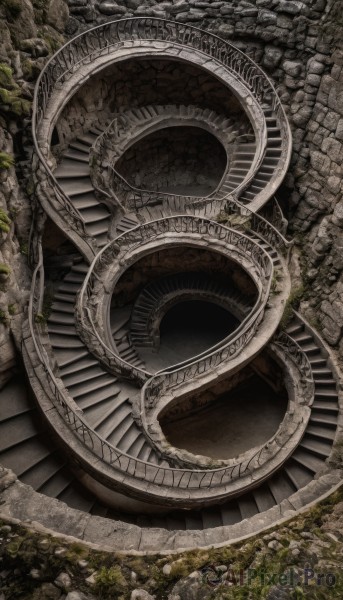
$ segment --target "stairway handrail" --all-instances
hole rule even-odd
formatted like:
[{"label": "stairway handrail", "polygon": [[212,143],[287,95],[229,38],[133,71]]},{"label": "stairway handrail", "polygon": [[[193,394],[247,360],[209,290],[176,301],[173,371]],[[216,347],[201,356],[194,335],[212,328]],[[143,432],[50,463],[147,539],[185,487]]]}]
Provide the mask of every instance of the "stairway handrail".
[{"label": "stairway handrail", "polygon": [[[189,285],[189,274],[192,278],[192,272],[187,272],[188,280],[185,285],[168,291],[159,289],[154,290],[155,298],[153,307],[150,307],[144,319],[144,329],[140,328],[133,331],[133,319],[139,319],[139,311],[144,305],[140,299],[142,295],[146,299],[145,293],[155,282],[150,282],[139,294],[134,303],[131,314],[130,338],[134,346],[136,340],[142,333],[151,340],[161,337],[156,332],[157,327],[156,322],[157,316],[159,324],[162,318],[174,303],[174,299],[177,303],[179,298],[189,298],[195,292],[200,292],[202,300],[206,299],[231,312],[235,318],[239,319],[244,313],[244,309],[240,304],[239,300],[242,300],[242,296],[237,298],[235,294],[230,294],[228,289],[226,295],[222,289],[212,289],[208,290],[200,285]],[[257,299],[255,305],[250,307],[246,317],[250,316],[257,304]],[[172,279],[178,275],[173,274],[166,279]],[[167,276],[163,276],[157,281],[163,281]],[[199,282],[198,273],[195,271],[197,282]],[[261,289],[258,294],[259,300],[261,297]],[[212,349],[216,346],[212,346],[208,350]],[[224,342],[223,338],[220,342]]]},{"label": "stairway handrail", "polygon": [[[119,136],[126,132],[125,127],[130,121],[127,117],[127,113],[119,113],[113,119],[102,133],[98,137],[93,144],[90,152],[92,165],[94,158],[97,165],[104,166],[103,165],[103,156],[106,151],[106,141],[109,140],[112,145],[118,143]],[[265,128],[262,128],[262,135],[260,135],[260,142],[258,148],[259,152],[254,154],[254,158],[243,182],[236,187],[232,192],[238,193],[243,183],[248,185],[255,175],[255,172],[259,167],[264,157],[266,150],[267,136]],[[220,193],[221,187],[225,181],[230,167],[229,160],[227,160],[226,169],[219,183],[214,190],[205,196],[197,197],[200,198],[209,198],[215,196]],[[111,180],[107,183],[103,174],[105,172],[110,173],[112,168],[117,171],[114,166],[112,157],[112,161],[107,163],[106,168],[100,171],[98,166],[96,175],[102,177],[102,187],[111,187]],[[206,131],[210,131],[212,126],[212,132],[226,149],[225,142],[218,133],[218,126],[214,127],[207,115],[204,121],[207,126]],[[235,137],[235,145],[242,138],[250,137],[250,133],[242,133]],[[163,123],[163,113],[158,113],[155,118],[159,124]],[[151,126],[155,122],[152,116],[148,120]],[[196,110],[206,112],[206,109],[201,109],[198,107],[192,107]],[[159,191],[151,191],[150,195],[158,195]],[[184,197],[184,194],[174,194],[174,197]],[[164,105],[170,109],[176,107],[173,105]],[[180,117],[180,115],[172,114],[173,118]],[[223,116],[223,121],[230,119]],[[123,154],[122,154],[116,157],[117,161]],[[199,119],[192,119],[199,123]],[[171,116],[167,114],[167,119]],[[185,118],[181,116],[181,121]],[[117,127],[121,124],[121,128]],[[136,143],[134,139],[132,143]],[[135,205],[134,208],[139,208]],[[200,128],[202,122],[200,121]],[[135,125],[137,130],[137,123]]]},{"label": "stairway handrail", "polygon": [[[202,114],[210,111],[197,106],[187,105],[187,109],[192,108],[196,114],[192,115],[186,115],[176,112],[186,105],[180,104],[175,105],[163,104],[157,107],[167,109],[171,112],[164,113],[160,112],[154,116],[152,115],[139,125],[137,122],[132,124],[137,130],[141,127],[154,126],[154,122],[162,125],[165,119],[178,119],[178,123],[191,120],[198,123],[200,128],[205,123],[207,127],[202,127],[206,131],[212,130],[219,141],[224,146],[222,131],[218,127],[218,123],[214,126],[208,114]],[[106,141],[109,140],[111,144],[117,145],[123,133],[127,133],[124,127],[131,123],[127,115],[130,111],[116,113],[112,120],[107,124],[105,129],[98,136],[91,147],[91,154],[96,156],[100,164],[103,159],[103,154],[106,149]],[[222,122],[232,121],[232,124],[237,123],[237,118],[222,115]],[[241,133],[235,136],[235,141],[241,137],[245,137],[251,134],[247,133]],[[154,108],[156,104],[148,104],[143,107],[146,109],[150,107]],[[218,118],[218,113],[213,114]],[[201,119],[198,118],[200,113]]]},{"label": "stairway handrail", "polygon": [[[190,47],[218,61],[242,83],[256,97],[257,101],[270,107],[277,114],[280,121],[286,124],[286,131],[289,139],[289,127],[285,112],[272,82],[258,65],[245,53],[220,37],[190,25],[165,19],[149,17],[134,17],[111,21],[98,25],[79,34],[64,44],[48,61],[38,77],[33,99],[32,132],[34,147],[40,164],[45,172],[60,206],[72,217],[70,225],[78,235],[82,236],[90,247],[91,253],[95,254],[84,228],[84,222],[81,216],[71,204],[69,199],[60,188],[48,164],[48,157],[42,152],[38,138],[39,125],[44,118],[46,109],[55,89],[60,89],[63,84],[75,70],[86,61],[90,62],[93,58],[110,52],[111,48],[118,48],[124,40],[136,38],[149,41],[169,41],[184,47]],[[290,155],[289,143],[288,142],[286,163],[288,164]]]},{"label": "stairway handrail", "polygon": [[[243,215],[248,215],[252,220],[253,231],[258,234],[262,231],[265,234],[260,236],[269,242],[272,247],[279,250],[284,253],[295,243],[291,240],[287,240],[283,234],[269,221],[260,214],[253,211],[233,197],[230,194],[224,198],[208,197],[184,196],[177,195],[164,192],[157,192],[134,187],[113,167],[110,167],[114,177],[121,182],[121,184],[131,190],[132,193],[158,197],[160,196],[167,201],[173,199],[182,197],[184,200],[189,202],[187,209],[197,208],[209,204],[213,204],[219,201],[234,209],[239,208],[239,214]],[[148,203],[143,206],[148,206]]]},{"label": "stairway handrail", "polygon": [[[121,36],[131,32],[131,38],[141,33],[145,34],[141,39],[156,41],[158,32],[164,33],[163,41],[174,41],[182,46],[194,48],[222,62],[225,67],[235,73],[236,77],[249,89],[253,92],[259,102],[270,105],[272,109],[286,119],[283,108],[272,84],[263,71],[245,54],[227,42],[216,36],[191,26],[162,19],[147,17],[107,22],[80,34],[65,44],[49,61],[39,76],[33,102],[33,139],[37,157],[52,186],[53,191],[58,194],[60,187],[55,179],[48,163],[48,158],[41,149],[38,137],[39,126],[45,116],[46,109],[55,89],[59,89],[69,77],[82,63],[105,53],[110,53],[110,49],[121,44]],[[133,458],[113,447],[99,436],[82,418],[82,412],[75,408],[61,381],[57,379],[50,366],[49,357],[45,349],[39,329],[34,319],[36,306],[41,307],[43,298],[44,272],[41,250],[40,257],[33,276],[29,307],[29,326],[36,353],[43,368],[43,375],[39,368],[35,373],[38,378],[46,377],[53,392],[53,398],[67,416],[67,420],[76,434],[82,438],[84,444],[114,468],[118,466],[121,472],[161,485],[178,488],[183,477],[190,476],[186,484],[187,489],[193,487],[205,489],[223,485],[223,479],[228,476],[230,481],[246,473],[256,459],[258,463],[269,442],[253,452],[248,451],[249,458],[242,462],[233,466],[216,469],[204,470],[165,468]],[[58,198],[63,209],[69,206],[70,200],[63,192]],[[113,24],[118,38],[113,42]],[[75,216],[78,228],[80,215],[76,211]],[[80,231],[85,224],[80,222]],[[276,440],[279,430],[272,439]],[[183,36],[182,44],[178,36]],[[238,473],[233,473],[238,466]],[[170,486],[170,472],[172,477]]]},{"label": "stairway handrail", "polygon": [[[57,203],[58,209],[67,214],[66,219],[66,223],[77,235],[81,237],[86,244],[89,250],[91,255],[95,255],[95,248],[93,244],[93,238],[87,233],[85,222],[80,212],[72,203],[68,195],[63,190],[56,179],[43,154],[37,145],[35,148],[36,156],[33,157],[33,163],[32,167],[36,177],[35,190],[40,199],[47,197],[49,191],[52,191],[54,199]],[[48,190],[45,189],[45,181],[48,185]],[[38,165],[35,159],[38,158]]]},{"label": "stairway handrail", "polygon": [[[53,404],[58,410],[63,412],[63,416],[70,428],[90,451],[115,470],[144,481],[148,481],[158,489],[162,487],[169,489],[182,489],[181,480],[185,478],[185,489],[211,490],[215,488],[221,488],[247,474],[253,470],[256,475],[256,468],[262,468],[270,460],[271,446],[277,451],[282,450],[282,444],[276,442],[280,438],[284,442],[284,428],[290,439],[298,434],[298,430],[304,423],[304,415],[300,415],[297,420],[291,419],[293,427],[289,432],[289,423],[284,422],[290,418],[287,413],[275,434],[266,442],[253,451],[247,451],[235,459],[231,459],[233,464],[215,468],[203,469],[190,469],[171,467],[162,467],[133,457],[113,446],[105,440],[84,420],[82,412],[66,393],[64,386],[58,381],[50,365],[48,354],[45,350],[40,331],[35,323],[36,303],[39,311],[43,301],[44,273],[42,249],[40,244],[38,262],[33,273],[28,313],[28,319],[30,335],[34,345],[35,352],[43,369],[43,375],[40,369],[35,369],[35,375],[46,390],[46,377],[53,396]],[[260,462],[265,451],[264,462]]]},{"label": "stairway handrail", "polygon": [[260,210],[258,214],[262,217],[268,221],[282,233],[284,236],[288,227],[288,221],[284,215],[280,205],[276,196],[274,194],[270,199]]},{"label": "stairway handrail", "polygon": [[[178,215],[155,220],[135,227],[121,234],[104,246],[94,259],[89,269],[79,292],[76,311],[78,322],[80,323],[79,330],[80,335],[87,338],[84,334],[84,315],[88,319],[94,336],[96,328],[89,310],[91,296],[94,284],[99,280],[99,276],[96,272],[96,267],[107,263],[105,254],[110,254],[110,260],[112,248],[117,249],[121,243],[125,244],[125,239],[135,236],[136,231],[142,233],[142,229],[165,224],[182,218],[194,223],[206,223],[218,229],[222,229],[244,242],[252,245],[258,253],[250,258],[255,265],[265,269],[265,273],[261,272],[260,277],[261,282],[267,280],[266,289],[262,297],[262,283],[254,306],[251,312],[229,336],[217,344],[191,359],[193,364],[197,359],[202,360],[213,355],[217,351],[223,351],[230,344],[238,343],[238,339],[242,338],[242,346],[247,340],[242,337],[251,328],[250,335],[253,335],[252,325],[256,319],[260,323],[263,316],[264,307],[269,296],[273,271],[273,263],[268,253],[250,238],[242,233],[201,217],[196,217],[189,215]],[[106,365],[112,367],[116,365],[109,362],[111,358],[121,370],[125,373],[129,366],[133,369],[135,378],[140,381],[148,376],[150,382],[157,374],[152,375],[144,370],[137,367],[133,367],[127,363],[96,334],[97,342],[100,342],[105,354],[102,359]],[[263,267],[255,261],[259,255],[265,260]],[[171,367],[179,367],[188,366],[189,361],[184,361]],[[134,237],[133,244],[138,243]],[[161,234],[157,229],[156,235]]]},{"label": "stairway handrail", "polygon": [[248,215],[251,220],[252,220],[250,226],[252,230],[270,244],[274,249],[279,250],[283,253],[286,253],[294,244],[294,240],[289,240],[267,219],[260,214],[252,211],[238,200],[229,196],[226,199],[226,205],[225,209],[235,209],[236,205],[240,210],[240,216]]},{"label": "stairway handrail", "polygon": [[279,330],[273,339],[273,343],[277,346],[281,347],[285,353],[287,353],[300,371],[302,375],[300,381],[301,384],[304,390],[304,395],[309,401],[310,405],[312,405],[314,397],[315,387],[312,368],[310,361],[306,353],[302,350],[301,346],[284,331]]},{"label": "stairway handrail", "polygon": [[[129,183],[126,178],[117,171],[113,166],[109,166],[108,168],[111,172],[114,178],[118,179],[120,182],[132,192],[136,194],[141,198],[146,194],[149,198],[153,198],[155,201],[161,197],[167,199],[172,199],[181,198],[186,199],[190,201],[193,199],[194,201],[198,200],[202,200],[208,197],[196,196],[188,196],[159,191],[144,189],[146,188],[138,188]],[[129,208],[134,208],[138,210],[145,207],[150,205],[146,203],[139,205],[136,203],[129,205]]]}]

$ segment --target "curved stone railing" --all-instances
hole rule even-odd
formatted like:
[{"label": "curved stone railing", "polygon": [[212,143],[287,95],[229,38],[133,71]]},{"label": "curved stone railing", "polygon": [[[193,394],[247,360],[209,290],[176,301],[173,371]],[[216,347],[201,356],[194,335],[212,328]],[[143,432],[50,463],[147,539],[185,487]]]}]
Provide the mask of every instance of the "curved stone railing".
[{"label": "curved stone railing", "polygon": [[[131,110],[117,114],[106,128],[98,137],[90,149],[90,162],[99,166],[114,165],[130,146],[143,137],[162,128],[185,125],[198,127],[212,133],[224,146],[228,146],[237,139],[237,136],[246,135],[242,129],[244,123],[241,118],[241,122],[237,118],[221,116],[210,110],[190,105],[148,105],[143,107],[146,114],[139,118],[134,116]],[[135,113],[139,113],[142,109],[137,108]],[[248,122],[244,122],[247,127]]]},{"label": "curved stone railing", "polygon": [[249,220],[246,226],[250,230],[269,243],[271,247],[277,250],[284,255],[288,253],[294,242],[286,239],[276,226],[261,215],[252,211],[248,208],[240,203],[239,201],[230,198],[226,200],[225,208],[225,212],[229,215],[247,216]]},{"label": "curved stone railing", "polygon": [[288,335],[284,331],[279,331],[273,340],[273,345],[281,348],[285,356],[289,357],[295,364],[301,375],[300,376],[298,382],[302,389],[302,394],[311,406],[314,398],[315,387],[311,364],[306,354],[296,342]]},{"label": "curved stone railing", "polygon": [[254,337],[262,321],[264,312],[264,304],[258,311],[254,311],[252,315],[240,330],[235,336],[231,336],[232,339],[222,347],[213,351],[196,357],[188,361],[185,361],[155,374],[143,387],[141,399],[141,414],[147,430],[147,414],[155,414],[157,407],[160,403],[170,396],[171,392],[175,394],[178,388],[192,381],[195,382],[197,378],[206,376],[209,373],[214,373],[219,366],[223,364],[227,364],[235,358],[244,350]]},{"label": "curved stone railing", "polygon": [[[33,276],[28,315],[28,325],[34,349],[34,355],[30,351],[30,359],[34,365],[35,374],[44,390],[50,390],[53,404],[85,448],[102,461],[89,466],[89,471],[98,476],[101,471],[102,462],[111,467],[111,476],[115,482],[119,479],[123,487],[134,484],[138,497],[150,496],[154,496],[155,500],[165,498],[168,505],[178,504],[181,498],[187,505],[205,505],[212,502],[217,498],[229,497],[239,489],[244,489],[267,477],[283,464],[301,439],[310,415],[309,410],[298,402],[298,408],[287,413],[277,432],[264,444],[258,448],[246,452],[236,459],[230,459],[224,467],[212,468],[190,469],[163,467],[134,458],[114,447],[98,435],[86,422],[81,411],[67,393],[61,381],[54,373],[50,364],[49,351],[45,348],[46,336],[42,330],[43,325],[36,322],[36,316],[41,310],[44,286],[44,273],[41,248],[39,249],[39,261],[34,271]],[[78,457],[78,446],[74,442],[69,450]],[[146,483],[149,483],[149,491],[146,490]],[[108,478],[108,470],[103,474]]]},{"label": "curved stone railing", "polygon": [[270,200],[261,210],[258,214],[269,222],[284,236],[286,233],[288,226],[288,221],[284,215],[279,203],[275,196],[270,199]]},{"label": "curved stone railing", "polygon": [[[141,41],[172,43],[176,47],[191,49],[215,60],[229,73],[233,75],[256,100],[264,108],[269,107],[275,113],[283,132],[284,157],[280,170],[284,173],[289,161],[291,142],[289,126],[283,108],[273,85],[265,74],[252,59],[226,41],[214,35],[191,26],[162,19],[150,18],[135,18],[105,23],[82,33],[65,44],[48,62],[38,78],[34,96],[32,124],[33,138],[38,164],[34,164],[34,172],[41,169],[52,194],[44,192],[41,197],[43,205],[48,213],[54,209],[54,219],[60,224],[65,217],[67,224],[67,233],[80,247],[88,259],[94,254],[94,250],[84,230],[84,223],[79,213],[72,207],[68,198],[61,191],[49,167],[49,140],[54,123],[48,110],[54,107],[53,100],[54,94],[59,92],[76,72],[82,72],[82,67],[90,65],[98,58],[111,55],[119,51],[126,42],[137,43]],[[259,163],[263,157],[264,144],[260,145]],[[85,75],[81,76],[79,85],[83,84]],[[63,106],[59,106],[56,110],[57,115]]]},{"label": "curved stone railing", "polygon": [[[184,215],[185,216],[170,217],[138,226],[123,234],[105,246],[92,263],[79,294],[76,306],[76,322],[79,335],[97,357],[107,368],[116,373],[121,372],[124,362],[113,349],[109,352],[111,342],[108,335],[109,327],[104,315],[108,307],[104,306],[105,298],[109,299],[109,290],[114,288],[115,283],[126,268],[140,253],[144,252],[144,245],[160,239],[160,245],[168,239],[176,244],[180,233],[182,244],[187,240],[198,245],[210,243],[213,248],[218,241],[217,251],[228,255],[230,259],[239,262],[250,274],[259,292],[258,297],[251,313],[228,338],[194,359],[196,364],[199,359],[199,364],[195,374],[203,373],[214,365],[218,365],[244,348],[256,331],[263,317],[264,308],[269,296],[273,272],[273,264],[269,254],[255,242],[241,233],[205,219]],[[142,381],[142,377],[146,378],[146,373],[137,368],[131,374],[135,380]],[[182,384],[194,371],[194,367],[179,375]],[[173,388],[179,383],[173,379],[170,383]],[[211,357],[209,365],[205,364],[207,354]],[[127,365],[125,363],[122,375],[126,376]],[[137,252],[133,260],[133,251]],[[98,344],[102,338],[101,348]]]},{"label": "curved stone railing", "polygon": [[[221,286],[208,289],[208,279],[197,273],[193,279],[193,274],[187,272],[186,278],[182,278],[179,274],[167,278],[172,289],[168,290],[164,289],[156,290],[153,283],[144,288],[135,301],[132,310],[130,324],[130,339],[135,348],[148,346],[157,349],[160,344],[160,325],[163,318],[172,306],[182,301],[193,299],[203,300],[224,308],[240,321],[244,320],[244,309],[239,301],[242,297],[238,298],[232,291]],[[154,294],[154,304],[146,306],[146,299],[150,300],[150,293]],[[173,279],[176,284],[173,289]],[[253,308],[250,306],[249,315]],[[144,310],[144,319],[141,315]]]},{"label": "curved stone railing", "polygon": [[[305,416],[308,423],[309,410],[302,411],[303,407],[311,407],[314,399],[315,387],[311,366],[306,354],[301,349],[286,333],[279,331],[274,336],[270,344],[270,348],[279,359],[288,373],[289,381],[286,377],[286,385],[289,395],[289,403],[286,415],[273,439],[287,445],[287,434],[293,430],[294,423],[298,423],[302,437],[304,430],[301,424],[302,420],[301,415]],[[188,451],[171,446],[165,437],[159,422],[164,408],[159,413],[155,412],[153,420],[145,423],[145,430],[150,443],[156,450],[169,460],[183,466],[190,467],[199,467],[206,468],[210,462],[213,467],[220,467],[230,464],[230,460],[218,459],[210,459],[205,456],[195,455]],[[282,442],[282,437],[288,429]]]},{"label": "curved stone railing", "polygon": [[[287,240],[277,227],[278,223],[284,230],[286,221],[278,204],[273,203],[274,209],[273,208],[274,224],[265,218],[260,214],[254,212],[234,198],[230,196],[224,199],[220,198],[212,197],[199,198],[194,196],[185,196],[181,197],[177,195],[163,192],[154,192],[132,187],[116,170],[111,167],[113,182],[115,179],[114,188],[122,189],[122,194],[126,193],[130,195],[131,209],[135,209],[146,208],[149,214],[149,207],[151,208],[150,215],[153,220],[153,215],[154,217],[152,196],[156,203],[161,204],[164,215],[191,214],[209,219],[216,219],[223,208],[228,216],[232,215],[242,217],[247,217],[248,221],[245,226],[269,243],[273,247],[284,255],[286,255],[294,242]],[[182,205],[180,208],[177,203],[180,198],[182,198]]]},{"label": "curved stone railing", "polygon": [[[96,254],[97,246],[95,239],[88,235],[83,217],[77,209],[73,205],[56,180],[45,158],[36,143],[36,151],[37,155],[33,161],[33,166],[35,193],[46,212],[55,219],[62,229],[78,246],[80,250],[89,261]],[[51,207],[55,208],[52,216],[51,212]],[[36,141],[34,136],[34,142]]]},{"label": "curved stone railing", "polygon": [[133,210],[138,212],[142,209],[161,205],[164,210],[168,210],[169,202],[170,204],[177,203],[181,198],[183,203],[192,204],[190,203],[203,200],[203,197],[189,196],[181,196],[177,194],[172,194],[164,192],[141,189],[133,186],[114,168],[109,165],[107,183],[110,189],[114,191],[117,197],[121,198],[122,204],[127,207],[128,212]]},{"label": "curved stone railing", "polygon": [[[116,171],[115,164],[131,146],[143,137],[163,128],[184,125],[198,127],[214,135],[220,142],[226,151],[227,157],[227,162],[225,170],[217,187],[215,193],[219,192],[222,185],[226,180],[226,175],[230,163],[229,148],[237,143],[241,136],[247,136],[246,128],[248,124],[247,119],[230,118],[218,115],[213,111],[190,105],[149,105],[142,108],[136,108],[134,115],[131,110],[117,115],[94,143],[90,150],[90,157],[91,177],[95,186],[102,190],[113,191],[115,199],[118,200],[118,191],[123,191],[121,187],[115,187],[111,166]],[[150,191],[150,202],[154,202],[154,196],[159,194],[158,191]],[[256,157],[255,156],[249,171],[255,172]],[[138,208],[134,203],[128,208]]]},{"label": "curved stone railing", "polygon": [[216,60],[229,71],[250,91],[261,105],[268,106],[277,114],[280,120],[287,122],[284,110],[273,85],[270,80],[260,67],[247,55],[233,45],[213,34],[189,25],[157,18],[145,17],[139,18],[134,18],[108,22],[90,29],[76,36],[59,49],[56,53],[48,62],[38,78],[34,103],[33,127],[35,131],[43,119],[49,101],[53,95],[55,88],[59,89],[79,69],[97,58],[117,51],[125,41],[136,40],[161,41],[196,50]]}]

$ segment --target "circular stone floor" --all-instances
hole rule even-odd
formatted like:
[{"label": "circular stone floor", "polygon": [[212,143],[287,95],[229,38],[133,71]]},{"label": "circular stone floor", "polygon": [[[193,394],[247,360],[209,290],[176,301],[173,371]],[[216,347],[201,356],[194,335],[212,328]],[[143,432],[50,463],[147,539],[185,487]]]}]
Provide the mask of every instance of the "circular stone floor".
[{"label": "circular stone floor", "polygon": [[160,345],[158,351],[136,348],[149,370],[157,371],[189,359],[207,350],[227,336],[238,326],[239,322],[233,315],[223,308],[211,302],[194,300],[180,302],[170,309],[163,318],[160,327]]},{"label": "circular stone floor", "polygon": [[287,393],[279,395],[264,381],[255,374],[248,381],[238,386],[233,391],[225,393],[214,402],[189,416],[183,415],[171,422],[166,414],[161,422],[162,429],[168,440],[173,446],[185,449],[195,454],[200,454],[219,459],[225,459],[237,456],[241,453],[266,441],[275,433],[287,409]]}]

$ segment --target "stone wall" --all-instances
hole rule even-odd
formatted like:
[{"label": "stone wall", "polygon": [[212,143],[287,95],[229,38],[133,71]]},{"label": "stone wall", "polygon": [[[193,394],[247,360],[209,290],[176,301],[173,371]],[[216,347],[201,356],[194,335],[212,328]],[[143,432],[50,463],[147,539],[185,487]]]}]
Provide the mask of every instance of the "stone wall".
[{"label": "stone wall", "polygon": [[[279,195],[290,222],[290,234],[296,237],[296,248],[302,272],[302,284],[303,294],[301,307],[305,314],[320,331],[327,342],[336,349],[343,362],[343,262],[342,257],[343,235],[343,202],[341,198],[343,167],[343,55],[342,24],[343,0],[252,0],[248,1],[194,0],[125,0],[119,3],[114,0],[103,0],[94,3],[89,0],[69,0],[71,17],[68,24],[69,31],[76,32],[106,20],[137,16],[169,18],[201,27],[232,41],[251,56],[271,77],[277,88],[288,114],[293,134],[294,145],[290,169]],[[293,284],[299,287],[299,278]]]},{"label": "stone wall", "polygon": [[20,0],[11,2],[2,2],[0,8],[0,263],[0,390],[13,374],[17,362],[16,347],[20,345],[22,320],[27,303],[31,277],[27,264],[28,244],[31,221],[31,204],[30,163],[32,146],[30,128],[30,114],[33,95],[34,83],[49,54],[63,42],[62,34],[69,15],[68,7],[63,0],[53,0],[42,3],[32,3],[28,0]]},{"label": "stone wall", "polygon": [[58,121],[57,126],[59,145],[54,148],[55,154],[65,148],[71,139],[87,130],[94,124],[104,123],[112,118],[115,113],[128,111],[135,108],[152,104],[166,105],[170,104],[175,105],[190,104],[210,109],[222,115],[237,115],[244,117],[239,103],[233,94],[229,93],[226,87],[212,76],[195,66],[169,60],[144,59],[142,60],[129,60],[109,67],[86,83],[67,105]]},{"label": "stone wall", "polygon": [[249,275],[237,264],[218,253],[209,250],[181,247],[183,248],[172,248],[152,253],[142,258],[125,271],[115,287],[115,291],[113,295],[113,305],[120,306],[135,300],[139,292],[144,286],[158,278],[176,273],[189,272],[197,272],[208,273],[223,283],[239,290],[248,299],[253,302],[256,296],[256,287]]},{"label": "stone wall", "polygon": [[206,195],[215,190],[224,174],[227,162],[226,153],[219,141],[212,135],[205,131],[194,127],[173,127],[160,130],[150,135],[138,142],[128,149],[116,164],[116,168],[131,185],[145,189],[184,194]]},{"label": "stone wall", "polygon": [[0,390],[11,377],[16,363],[16,351],[13,339],[20,340],[21,322],[25,307],[28,301],[28,291],[30,283],[30,278],[26,264],[26,260],[28,232],[27,228],[28,222],[25,204],[16,176],[14,166],[10,164],[13,153],[12,139],[6,130],[0,127],[0,158],[7,166],[0,171],[1,190],[0,195],[0,358]]}]

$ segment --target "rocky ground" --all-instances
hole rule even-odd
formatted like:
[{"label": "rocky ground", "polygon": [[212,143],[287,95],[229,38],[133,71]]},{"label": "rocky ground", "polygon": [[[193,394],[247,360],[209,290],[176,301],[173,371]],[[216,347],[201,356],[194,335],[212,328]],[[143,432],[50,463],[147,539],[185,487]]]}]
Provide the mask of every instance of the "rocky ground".
[{"label": "rocky ground", "polygon": [[343,490],[335,493],[321,504],[294,519],[286,525],[269,531],[265,535],[231,546],[215,550],[196,551],[170,556],[149,556],[109,554],[93,550],[79,543],[73,543],[31,530],[29,525],[25,527],[0,521],[0,600],[224,600],[239,599],[260,600],[309,599],[314,600],[341,599],[343,595]]}]

